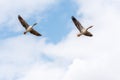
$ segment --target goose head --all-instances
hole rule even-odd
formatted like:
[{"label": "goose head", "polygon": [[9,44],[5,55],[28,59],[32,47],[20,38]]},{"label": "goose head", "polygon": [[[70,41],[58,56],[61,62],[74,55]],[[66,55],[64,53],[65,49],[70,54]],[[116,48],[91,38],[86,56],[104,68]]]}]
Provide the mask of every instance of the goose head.
[{"label": "goose head", "polygon": [[33,27],[38,24],[36,23],[34,23],[32,27]]}]

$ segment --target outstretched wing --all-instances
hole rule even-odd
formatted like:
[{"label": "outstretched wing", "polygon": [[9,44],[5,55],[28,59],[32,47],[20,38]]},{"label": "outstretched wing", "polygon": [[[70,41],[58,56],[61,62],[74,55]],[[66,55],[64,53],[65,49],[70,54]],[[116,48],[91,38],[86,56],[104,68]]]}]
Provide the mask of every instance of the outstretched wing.
[{"label": "outstretched wing", "polygon": [[29,26],[25,20],[19,15],[18,14],[18,18],[20,22],[23,26],[23,28],[24,26],[26,30]]},{"label": "outstretched wing", "polygon": [[37,36],[42,36],[42,35],[33,29],[29,32]]},{"label": "outstretched wing", "polygon": [[79,31],[82,32],[80,31],[84,28],[83,27],[77,19],[73,16],[72,15],[72,20]]},{"label": "outstretched wing", "polygon": [[89,32],[87,31],[84,35],[91,37],[94,36]]}]

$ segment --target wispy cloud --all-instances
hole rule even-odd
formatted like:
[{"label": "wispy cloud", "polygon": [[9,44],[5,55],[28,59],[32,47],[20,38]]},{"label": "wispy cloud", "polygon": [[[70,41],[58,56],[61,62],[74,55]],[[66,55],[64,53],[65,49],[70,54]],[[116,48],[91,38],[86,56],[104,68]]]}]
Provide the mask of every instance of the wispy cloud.
[{"label": "wispy cloud", "polygon": [[22,0],[17,1],[15,0],[8,0],[10,1],[5,0],[3,1],[1,0],[0,3],[0,9],[1,11],[0,15],[1,19],[0,20],[0,24],[3,26],[0,26],[0,30],[4,30],[2,29],[7,28],[10,30],[15,31],[21,30],[22,29],[16,26],[18,26],[17,22],[18,23],[17,17],[19,14],[23,15],[24,13],[24,17],[27,19],[29,16],[30,15],[34,15],[34,14],[38,15],[39,13],[39,15],[45,11],[51,8],[50,4],[51,5],[53,4],[57,1],[53,0],[49,0],[51,1],[43,0],[45,1],[41,0],[33,0],[35,1],[31,0],[24,0],[26,1]]},{"label": "wispy cloud", "polygon": [[[42,54],[41,49],[44,48],[44,39],[42,39],[39,41],[34,37],[35,38],[28,36],[29,37],[21,36],[17,36],[11,37],[7,36],[9,37],[5,39],[1,38],[0,41],[1,44],[0,49],[0,79],[3,80],[14,80],[18,79],[18,78],[23,76],[23,75],[31,66],[35,62],[40,61],[38,62],[42,63],[41,59]],[[53,0],[24,0],[26,1],[22,0],[18,1],[14,0],[6,1],[8,0],[0,0],[0,11],[1,9],[0,18],[1,16],[0,23],[0,30],[2,33],[2,35],[7,34],[7,35],[12,34],[10,31],[17,32],[24,28],[20,27],[16,27],[18,26],[22,26],[17,23],[19,23],[17,17],[17,15],[25,15],[23,16],[27,19],[30,15],[34,15],[35,18],[37,16],[35,15],[40,15],[44,13],[44,11],[46,11],[50,9],[53,5],[57,3],[57,1]],[[36,46],[36,42],[38,42],[37,44]],[[40,46],[41,44],[42,48]],[[30,43],[32,44],[29,44]]]},{"label": "wispy cloud", "polygon": [[57,80],[61,80],[62,78],[63,75],[64,77],[65,70],[57,66],[54,65],[56,64],[53,64],[49,63],[51,64],[38,65],[40,64],[35,64],[31,69],[25,76],[26,77],[24,77],[20,79],[17,80],[34,80],[32,79],[38,80],[42,79],[43,80],[50,80],[48,79]]},{"label": "wispy cloud", "polygon": [[[87,41],[84,40],[85,38],[78,41],[73,41],[71,42],[76,43],[76,42],[80,45],[77,47],[74,46],[74,47],[72,55],[73,55],[79,58],[78,59],[74,58],[73,63],[74,64],[70,65],[69,69],[64,79],[62,80],[81,80],[79,79],[86,80],[107,80],[105,79],[114,80],[114,79],[118,80],[120,79],[119,75],[120,71],[119,67],[120,67],[119,59],[120,53],[119,55],[120,50],[118,48],[120,45],[119,41],[120,39],[119,34],[120,34],[119,30],[120,22],[119,24],[120,18],[119,13],[120,13],[118,5],[119,1],[120,0],[108,0],[110,1],[99,0],[95,1],[95,0],[90,1],[88,0],[76,0],[79,5],[78,16],[81,15],[83,15],[82,19],[78,19],[82,22],[83,25],[93,24],[94,26],[93,30],[91,29],[94,35],[95,36],[91,39],[88,39],[87,37]],[[78,50],[75,53],[75,49],[80,49]],[[67,42],[71,40],[70,38]],[[88,43],[89,40],[90,43]],[[83,40],[85,41],[81,41],[82,40]],[[85,42],[83,43],[81,42]],[[85,43],[86,41],[87,43]],[[76,53],[78,54],[75,54]]]},{"label": "wispy cloud", "polygon": [[[94,1],[94,0],[91,1],[87,0],[75,0],[76,4],[78,4],[79,9],[78,12],[76,12],[78,20],[82,23],[82,25],[86,27],[91,25],[95,25],[94,26],[90,31],[94,34],[92,38],[87,38],[89,37],[82,36],[78,38],[76,35],[78,32],[73,23],[73,26],[71,20],[70,24],[74,29],[65,37],[59,43],[55,44],[51,43],[52,42],[47,43],[45,38],[37,38],[33,36],[32,37],[28,35],[26,36],[19,36],[6,39],[0,41],[1,46],[0,47],[0,71],[3,73],[0,73],[0,78],[4,80],[4,79],[11,80],[15,79],[16,80],[31,80],[36,79],[41,80],[46,80],[50,79],[55,80],[89,80],[107,80],[105,79],[114,80],[118,80],[120,79],[119,75],[120,71],[119,66],[120,68],[119,58],[120,54],[119,46],[120,48],[120,42],[119,44],[120,39],[119,34],[120,34],[119,30],[120,22],[119,24],[120,18],[119,13],[120,13],[118,5],[119,0],[111,0],[107,1],[101,0]],[[44,3],[37,1],[35,3],[31,1],[29,5],[26,1],[25,1],[24,5],[21,0],[18,5],[19,6],[21,2],[22,7],[20,8],[21,10],[23,6],[23,10],[28,10],[26,13],[26,11],[22,13],[20,10],[21,15],[22,14],[24,13],[26,18],[30,15],[27,14],[34,14],[34,11],[37,11],[38,6],[36,6]],[[51,61],[45,62],[42,56],[42,54],[47,55],[48,59],[52,59]],[[33,11],[28,7],[32,5],[33,7]],[[46,0],[46,2],[43,2],[47,5],[46,6],[50,3]],[[16,13],[16,8],[13,7],[13,12],[15,11]],[[2,23],[4,21],[1,21],[1,25]],[[17,11],[19,13],[18,8]],[[4,16],[7,15],[6,13]]]}]

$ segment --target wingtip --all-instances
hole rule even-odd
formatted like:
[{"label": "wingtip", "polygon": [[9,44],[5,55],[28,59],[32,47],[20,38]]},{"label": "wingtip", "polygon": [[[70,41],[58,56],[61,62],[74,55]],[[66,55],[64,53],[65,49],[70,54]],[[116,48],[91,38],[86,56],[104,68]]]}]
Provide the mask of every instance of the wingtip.
[{"label": "wingtip", "polygon": [[74,17],[75,16],[71,16],[72,20]]},{"label": "wingtip", "polygon": [[71,16],[72,20],[76,20],[74,16]]},{"label": "wingtip", "polygon": [[43,36],[40,34],[38,35],[36,36]]},{"label": "wingtip", "polygon": [[17,16],[20,17],[20,15]]},{"label": "wingtip", "polygon": [[18,18],[22,18],[19,14],[18,17]]},{"label": "wingtip", "polygon": [[42,34],[38,35],[41,36],[42,36]]},{"label": "wingtip", "polygon": [[39,33],[37,34],[35,35],[37,36],[41,36],[43,35]]},{"label": "wingtip", "polygon": [[20,17],[22,16],[18,15],[18,19],[22,18]]}]

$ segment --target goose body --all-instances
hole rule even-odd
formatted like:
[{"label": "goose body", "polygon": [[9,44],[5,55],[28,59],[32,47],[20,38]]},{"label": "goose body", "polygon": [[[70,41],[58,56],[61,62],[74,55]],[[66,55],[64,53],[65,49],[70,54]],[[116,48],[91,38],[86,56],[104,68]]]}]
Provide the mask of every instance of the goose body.
[{"label": "goose body", "polygon": [[28,31],[29,33],[32,29],[32,26],[29,26],[24,33],[25,35]]},{"label": "goose body", "polygon": [[87,27],[89,28],[84,28],[77,19],[73,16],[72,15],[72,20],[75,25],[80,32],[77,36],[79,37],[79,36],[83,35],[91,37],[93,36],[92,33],[89,32],[88,29],[93,27],[94,26]]},{"label": "goose body", "polygon": [[24,33],[25,35],[28,31],[29,32],[37,36],[41,36],[42,35],[33,29],[33,27],[38,23],[36,23],[31,26],[29,26],[27,22],[19,15],[18,14],[18,18],[20,22],[22,25],[26,30]]}]

